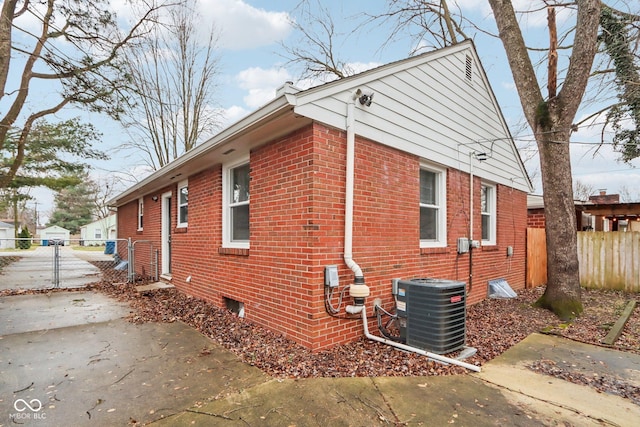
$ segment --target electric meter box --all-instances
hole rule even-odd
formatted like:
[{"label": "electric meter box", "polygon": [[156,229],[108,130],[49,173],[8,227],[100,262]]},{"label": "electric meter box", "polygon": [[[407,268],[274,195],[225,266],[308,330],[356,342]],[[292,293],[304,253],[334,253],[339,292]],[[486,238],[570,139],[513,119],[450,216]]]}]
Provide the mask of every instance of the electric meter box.
[{"label": "electric meter box", "polygon": [[466,330],[466,283],[445,279],[419,278],[408,280],[400,280],[398,284],[398,290],[396,310],[398,317],[401,338],[407,345],[438,354],[446,354],[463,348],[465,344]]}]

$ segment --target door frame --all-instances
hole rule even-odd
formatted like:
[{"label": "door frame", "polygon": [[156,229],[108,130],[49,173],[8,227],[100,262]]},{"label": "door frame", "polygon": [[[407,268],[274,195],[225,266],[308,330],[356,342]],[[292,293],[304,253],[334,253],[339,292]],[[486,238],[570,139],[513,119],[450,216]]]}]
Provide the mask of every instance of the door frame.
[{"label": "door frame", "polygon": [[172,212],[171,206],[172,200],[172,193],[170,190],[169,192],[163,193],[161,197],[161,277],[168,279],[171,279],[171,234]]}]

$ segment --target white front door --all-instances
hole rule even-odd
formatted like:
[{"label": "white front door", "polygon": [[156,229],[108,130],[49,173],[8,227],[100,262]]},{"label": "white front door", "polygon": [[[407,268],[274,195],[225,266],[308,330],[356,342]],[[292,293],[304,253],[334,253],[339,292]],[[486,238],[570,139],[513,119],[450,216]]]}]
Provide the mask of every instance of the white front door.
[{"label": "white front door", "polygon": [[172,198],[172,192],[167,192],[162,195],[161,218],[161,275],[170,278],[171,276],[171,242]]}]

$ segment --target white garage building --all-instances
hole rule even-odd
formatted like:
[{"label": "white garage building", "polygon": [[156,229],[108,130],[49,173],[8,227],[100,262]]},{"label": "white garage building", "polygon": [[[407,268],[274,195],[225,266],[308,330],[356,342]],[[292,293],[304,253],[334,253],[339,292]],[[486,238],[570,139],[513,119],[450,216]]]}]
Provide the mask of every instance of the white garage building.
[{"label": "white garage building", "polygon": [[41,230],[40,235],[43,245],[46,245],[45,241],[49,242],[47,241],[54,239],[59,239],[64,241],[64,245],[69,245],[70,231],[62,227],[55,225],[48,227]]},{"label": "white garage building", "polygon": [[4,222],[0,222],[0,249],[15,249],[15,234],[14,225]]}]

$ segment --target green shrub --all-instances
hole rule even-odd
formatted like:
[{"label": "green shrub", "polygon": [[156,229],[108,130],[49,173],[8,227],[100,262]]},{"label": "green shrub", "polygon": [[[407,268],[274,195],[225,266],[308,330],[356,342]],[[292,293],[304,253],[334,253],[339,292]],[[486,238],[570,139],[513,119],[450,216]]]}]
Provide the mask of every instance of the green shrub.
[{"label": "green shrub", "polygon": [[18,241],[18,245],[17,245],[19,249],[29,249],[31,246],[31,236],[28,229],[26,227],[21,230],[21,231],[18,236],[21,240]]}]

